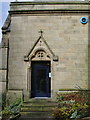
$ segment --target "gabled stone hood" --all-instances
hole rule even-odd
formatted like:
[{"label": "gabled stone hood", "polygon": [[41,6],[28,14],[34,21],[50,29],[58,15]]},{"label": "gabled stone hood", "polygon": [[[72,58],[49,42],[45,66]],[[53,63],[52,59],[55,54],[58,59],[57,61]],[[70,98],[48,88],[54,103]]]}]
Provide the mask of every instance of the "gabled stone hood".
[{"label": "gabled stone hood", "polygon": [[10,15],[8,15],[4,24],[2,28],[2,33],[10,32],[10,27],[11,19]]}]

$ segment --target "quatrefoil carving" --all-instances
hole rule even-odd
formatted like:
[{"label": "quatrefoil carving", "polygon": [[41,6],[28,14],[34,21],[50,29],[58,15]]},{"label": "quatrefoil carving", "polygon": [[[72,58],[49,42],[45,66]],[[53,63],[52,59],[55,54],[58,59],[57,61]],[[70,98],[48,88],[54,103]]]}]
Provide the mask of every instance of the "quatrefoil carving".
[{"label": "quatrefoil carving", "polygon": [[44,57],[44,53],[45,52],[41,51],[37,53],[37,55],[40,59],[41,56],[41,58]]},{"label": "quatrefoil carving", "polygon": [[46,52],[42,50],[38,50],[40,51],[37,51],[35,56],[39,58],[44,58],[46,56]]},{"label": "quatrefoil carving", "polygon": [[50,58],[49,54],[45,53],[47,52],[43,50],[39,50],[37,51],[33,54],[33,55],[31,59],[34,60],[50,60]]}]

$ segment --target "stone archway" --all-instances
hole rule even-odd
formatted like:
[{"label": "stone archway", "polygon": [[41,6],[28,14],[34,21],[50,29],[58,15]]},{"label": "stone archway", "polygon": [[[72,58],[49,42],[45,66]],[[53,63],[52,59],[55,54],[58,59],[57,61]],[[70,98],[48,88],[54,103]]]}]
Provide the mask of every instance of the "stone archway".
[{"label": "stone archway", "polygon": [[[41,35],[32,48],[28,54],[24,56],[24,61],[28,63],[27,65],[29,65],[28,70],[28,74],[27,85],[27,89],[29,93],[29,96],[32,97],[52,97],[53,85],[53,76],[50,75],[53,74],[53,63],[54,61],[58,61],[58,56],[56,56],[50,48],[43,36],[41,33]],[[41,95],[43,94],[40,93],[39,95],[37,91],[37,85],[36,87],[32,82],[33,79],[37,80],[34,82],[38,81],[35,77],[34,79],[32,74],[38,71],[37,70],[38,69],[40,70],[43,66],[44,70],[43,68],[44,72],[45,70],[49,72],[46,72],[46,77],[48,82],[49,80],[51,81],[46,83],[49,84],[46,86],[49,86],[45,88],[47,89],[46,92],[47,90],[46,94]],[[33,89],[35,88],[36,90],[34,91],[34,95],[33,93]],[[33,73],[32,70],[32,69],[35,69]],[[47,67],[47,64],[49,64],[49,67]],[[37,76],[37,75],[38,74],[34,75]],[[37,67],[40,66],[42,67]],[[33,87],[31,86],[34,86],[34,88]],[[36,69],[35,68],[36,66]]]},{"label": "stone archway", "polygon": [[40,48],[34,51],[32,56],[31,57],[31,87],[30,85],[31,91],[30,89],[31,93],[31,97],[33,98],[34,97],[51,97],[51,77],[49,75],[51,72],[51,60],[49,55],[45,50],[41,48],[40,50]]}]

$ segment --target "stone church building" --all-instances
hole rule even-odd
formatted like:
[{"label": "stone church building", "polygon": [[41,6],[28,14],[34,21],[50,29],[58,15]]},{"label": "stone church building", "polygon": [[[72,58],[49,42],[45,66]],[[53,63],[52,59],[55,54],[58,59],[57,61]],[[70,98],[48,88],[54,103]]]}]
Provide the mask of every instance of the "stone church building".
[{"label": "stone church building", "polygon": [[2,64],[0,67],[0,72],[2,80],[0,80],[0,84],[2,87],[3,92],[7,91],[7,97],[10,99],[21,98],[25,100],[32,98],[42,97],[49,98],[53,98],[58,91],[62,91],[79,90],[77,89],[86,90],[90,90],[89,65],[89,50],[90,44],[89,33],[90,27],[89,29],[90,13],[90,2],[85,1],[79,2],[81,1],[56,1],[58,2],[53,1],[25,2],[20,2],[10,2],[10,9],[9,14],[2,28],[2,34],[3,34],[1,46],[0,51],[2,51]]}]

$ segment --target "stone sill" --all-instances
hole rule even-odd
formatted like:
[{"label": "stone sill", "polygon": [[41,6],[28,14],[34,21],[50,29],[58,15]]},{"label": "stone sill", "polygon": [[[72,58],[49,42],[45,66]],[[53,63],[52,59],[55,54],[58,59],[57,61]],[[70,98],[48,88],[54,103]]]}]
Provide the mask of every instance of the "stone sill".
[{"label": "stone sill", "polygon": [[90,91],[90,90],[84,89],[81,90],[77,89],[60,89],[57,93],[57,94],[64,93],[69,93],[82,91],[88,91],[86,92]]},{"label": "stone sill", "polygon": [[61,89],[58,91],[90,91],[89,89]]}]

